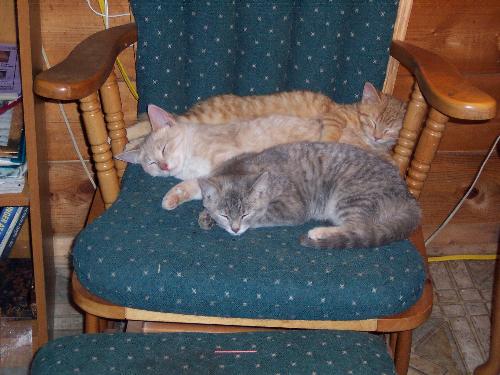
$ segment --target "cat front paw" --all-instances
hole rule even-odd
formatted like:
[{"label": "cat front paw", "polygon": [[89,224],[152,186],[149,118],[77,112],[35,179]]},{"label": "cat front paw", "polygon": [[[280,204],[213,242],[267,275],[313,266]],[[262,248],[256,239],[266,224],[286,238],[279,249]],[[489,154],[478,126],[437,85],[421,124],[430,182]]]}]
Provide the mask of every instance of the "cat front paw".
[{"label": "cat front paw", "polygon": [[199,215],[198,221],[200,228],[204,229],[205,230],[209,230],[214,224],[215,223],[211,216],[208,214],[207,210],[203,210]]},{"label": "cat front paw", "polygon": [[330,232],[327,228],[321,227],[317,227],[308,231],[307,237],[312,240],[322,240],[326,238],[330,235],[331,231]]},{"label": "cat front paw", "polygon": [[167,210],[172,210],[179,206],[182,203],[190,199],[190,195],[186,190],[179,186],[175,186],[167,192],[162,201],[162,207]]}]

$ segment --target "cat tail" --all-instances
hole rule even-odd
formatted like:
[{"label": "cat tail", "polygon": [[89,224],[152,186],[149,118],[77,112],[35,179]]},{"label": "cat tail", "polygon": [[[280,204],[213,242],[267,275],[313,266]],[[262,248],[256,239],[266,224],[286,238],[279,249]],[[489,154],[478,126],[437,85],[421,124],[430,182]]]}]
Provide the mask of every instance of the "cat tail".
[{"label": "cat tail", "polygon": [[203,124],[225,124],[239,121],[243,121],[271,115],[286,115],[309,119],[322,119],[327,113],[331,112],[336,105],[329,97],[320,93],[308,91],[291,91],[266,95],[244,96],[239,96],[231,94],[216,96],[200,102],[196,104],[185,113],[177,117],[181,121],[185,121]]},{"label": "cat tail", "polygon": [[400,207],[400,210],[392,212],[392,215],[385,213],[383,222],[363,223],[352,223],[335,227],[320,227],[314,228],[305,235],[301,237],[300,242],[303,246],[319,248],[367,248],[381,246],[396,241],[407,239],[420,223],[421,213],[416,201],[405,202],[406,207]]}]

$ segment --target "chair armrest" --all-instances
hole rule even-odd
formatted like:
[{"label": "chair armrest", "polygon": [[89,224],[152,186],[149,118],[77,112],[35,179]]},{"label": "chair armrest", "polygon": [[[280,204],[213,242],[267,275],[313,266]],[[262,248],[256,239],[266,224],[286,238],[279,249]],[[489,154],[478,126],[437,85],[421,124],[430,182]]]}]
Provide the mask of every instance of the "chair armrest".
[{"label": "chair armrest", "polygon": [[428,104],[447,116],[460,119],[475,120],[486,120],[495,117],[496,111],[496,101],[490,96],[470,84],[451,63],[436,54],[405,42],[393,41],[391,47],[391,55],[411,71],[414,75],[421,91]]},{"label": "chair armrest", "polygon": [[132,44],[137,40],[137,30],[134,22],[121,26],[115,27],[95,33],[76,46],[65,60],[51,68],[37,75],[34,84],[34,90],[36,94],[47,98],[63,100],[73,100],[83,98],[97,91],[107,79],[113,68],[116,58],[120,52]]}]

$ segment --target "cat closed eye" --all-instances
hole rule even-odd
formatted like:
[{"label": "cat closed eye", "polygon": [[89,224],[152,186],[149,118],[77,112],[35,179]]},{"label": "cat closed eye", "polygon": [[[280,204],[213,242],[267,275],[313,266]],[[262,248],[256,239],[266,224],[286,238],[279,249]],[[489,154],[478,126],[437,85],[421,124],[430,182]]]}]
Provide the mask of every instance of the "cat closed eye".
[{"label": "cat closed eye", "polygon": [[227,215],[219,214],[218,213],[219,216],[227,220],[229,220],[229,217]]},{"label": "cat closed eye", "polygon": [[241,216],[242,219],[250,215],[248,214],[250,213],[246,213]]}]

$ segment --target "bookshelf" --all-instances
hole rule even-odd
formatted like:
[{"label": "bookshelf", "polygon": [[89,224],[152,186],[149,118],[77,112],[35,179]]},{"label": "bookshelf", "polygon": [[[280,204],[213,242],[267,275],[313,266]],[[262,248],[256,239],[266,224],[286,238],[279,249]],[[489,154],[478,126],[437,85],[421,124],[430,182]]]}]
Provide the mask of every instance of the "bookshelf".
[{"label": "bookshelf", "polygon": [[37,311],[37,317],[32,323],[33,351],[48,340],[46,290],[45,269],[50,260],[47,253],[51,248],[49,199],[48,186],[48,165],[45,144],[44,110],[42,102],[34,96],[32,88],[33,84],[33,77],[43,69],[41,52],[40,15],[40,1],[26,0],[1,0],[0,5],[0,43],[17,43],[19,56],[22,84],[24,121],[28,169],[27,178],[24,190],[20,193],[10,194],[0,194],[0,206],[30,206],[29,218],[25,221],[23,230],[26,235],[19,247],[28,248],[29,251],[16,251],[23,256],[28,256],[32,258]]}]

